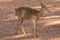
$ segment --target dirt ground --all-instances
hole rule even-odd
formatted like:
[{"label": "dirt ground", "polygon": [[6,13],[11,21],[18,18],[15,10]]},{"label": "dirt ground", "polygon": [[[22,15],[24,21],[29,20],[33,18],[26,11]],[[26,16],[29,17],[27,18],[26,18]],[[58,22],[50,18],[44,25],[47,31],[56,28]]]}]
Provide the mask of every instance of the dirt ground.
[{"label": "dirt ground", "polygon": [[[0,1],[0,40],[60,40],[60,0],[10,0],[11,1],[5,0],[7,1]],[[36,7],[40,6],[40,2],[42,1],[44,4],[45,5],[49,8],[49,10],[52,12],[50,13],[43,14],[45,15],[43,17],[39,17],[41,18],[37,21],[36,26],[37,31],[38,35],[38,37],[36,38],[33,37],[33,25],[31,21],[29,20],[24,20],[23,25],[26,32],[29,36],[24,37],[24,36],[21,30],[21,26],[18,31],[18,35],[15,35],[16,28],[18,27],[17,24],[18,23],[17,20],[18,20],[16,15],[15,17],[15,9],[19,7],[25,6],[32,7]],[[32,35],[32,36],[31,37],[31,35]]]}]

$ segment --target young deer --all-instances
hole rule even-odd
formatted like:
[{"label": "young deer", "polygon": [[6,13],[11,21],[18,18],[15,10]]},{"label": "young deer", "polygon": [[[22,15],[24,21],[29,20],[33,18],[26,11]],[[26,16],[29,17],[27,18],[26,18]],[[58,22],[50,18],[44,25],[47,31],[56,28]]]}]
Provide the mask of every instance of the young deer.
[{"label": "young deer", "polygon": [[[35,25],[36,25],[36,22],[39,19],[39,17],[43,16],[43,15],[46,11],[50,11],[47,9],[47,7],[42,4],[41,4],[41,7],[39,11],[35,9],[33,9],[29,7],[20,7],[14,10],[16,11],[15,15],[18,16],[18,22],[19,24],[22,25],[23,22],[23,20],[27,19],[26,20],[32,20],[33,23],[33,27],[34,27],[34,34],[36,34],[36,29],[35,28],[36,26]],[[24,27],[22,26],[22,31],[24,33],[24,35],[26,35],[26,32],[24,31]],[[18,29],[16,30],[16,34],[17,34],[17,31]],[[19,27],[18,27],[19,28]],[[35,35],[34,36],[35,36]]]}]

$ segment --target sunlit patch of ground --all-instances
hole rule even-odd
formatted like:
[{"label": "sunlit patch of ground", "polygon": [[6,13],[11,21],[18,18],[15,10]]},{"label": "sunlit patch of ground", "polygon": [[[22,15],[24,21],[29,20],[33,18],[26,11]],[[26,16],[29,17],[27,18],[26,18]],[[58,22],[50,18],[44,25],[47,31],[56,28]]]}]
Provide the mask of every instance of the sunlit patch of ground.
[{"label": "sunlit patch of ground", "polygon": [[55,25],[60,24],[60,20],[56,20],[58,21],[54,21],[48,22],[45,24],[44,25],[44,26]]},{"label": "sunlit patch of ground", "polygon": [[0,0],[0,2],[4,2],[9,1],[7,2],[12,1],[14,0]]},{"label": "sunlit patch of ground", "polygon": [[56,38],[52,38],[48,40],[60,40],[60,37]]},{"label": "sunlit patch of ground", "polygon": [[60,16],[48,16],[46,17],[40,17],[44,19],[49,19],[60,18]]},{"label": "sunlit patch of ground", "polygon": [[60,0],[54,0],[56,1],[60,1]]},{"label": "sunlit patch of ground", "polygon": [[26,35],[22,34],[15,35],[11,36],[3,37],[5,38],[0,38],[0,40],[4,40],[13,39],[22,38],[31,36],[32,38],[33,34],[31,33],[27,33]]}]

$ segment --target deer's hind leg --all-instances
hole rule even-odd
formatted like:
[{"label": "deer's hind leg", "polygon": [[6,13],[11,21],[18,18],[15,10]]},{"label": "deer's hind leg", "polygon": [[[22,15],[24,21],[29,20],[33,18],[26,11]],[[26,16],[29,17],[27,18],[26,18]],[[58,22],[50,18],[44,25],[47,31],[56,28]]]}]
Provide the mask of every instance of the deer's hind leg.
[{"label": "deer's hind leg", "polygon": [[27,33],[24,31],[24,28],[22,24],[23,22],[23,18],[18,17],[18,22],[17,26],[18,26],[16,29],[16,34],[18,34],[18,31],[21,26],[21,28],[24,35]]},{"label": "deer's hind leg", "polygon": [[26,33],[22,24],[23,20],[23,18],[20,24],[21,24],[23,34],[26,35]]}]

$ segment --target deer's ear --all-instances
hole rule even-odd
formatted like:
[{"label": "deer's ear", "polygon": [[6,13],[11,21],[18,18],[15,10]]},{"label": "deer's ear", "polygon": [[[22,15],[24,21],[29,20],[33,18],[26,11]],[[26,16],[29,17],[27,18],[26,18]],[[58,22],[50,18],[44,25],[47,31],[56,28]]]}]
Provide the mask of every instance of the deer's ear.
[{"label": "deer's ear", "polygon": [[40,4],[42,8],[46,7],[46,5],[42,2],[40,2]]},{"label": "deer's ear", "polygon": [[44,3],[40,2],[40,5],[43,6],[43,4]]}]

